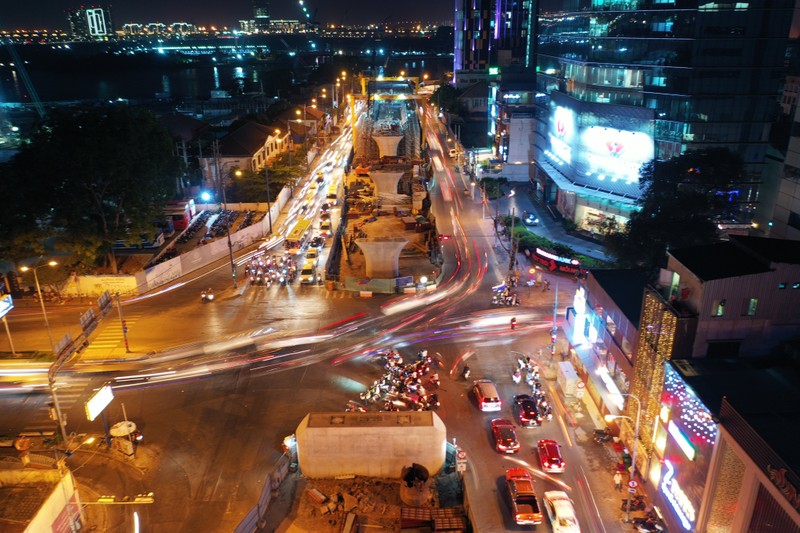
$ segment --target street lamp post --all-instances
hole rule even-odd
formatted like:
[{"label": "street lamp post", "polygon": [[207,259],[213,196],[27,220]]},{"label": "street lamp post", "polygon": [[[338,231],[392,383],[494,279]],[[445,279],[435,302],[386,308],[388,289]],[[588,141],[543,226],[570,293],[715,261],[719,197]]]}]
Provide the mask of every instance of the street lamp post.
[{"label": "street lamp post", "polygon": [[[51,349],[52,351],[54,348],[54,343],[49,323],[38,277],[38,269],[44,266],[54,267],[58,264],[56,261],[52,260],[44,265],[35,265],[32,267],[23,266],[20,270],[26,272],[30,270],[33,271],[36,291],[39,299],[49,341]],[[37,261],[37,262],[42,259],[41,255]]]},{"label": "street lamp post", "polygon": [[[55,347],[45,307],[37,272],[40,267],[47,266],[53,267],[59,264],[55,261],[51,260],[41,266],[36,264],[32,267],[23,266],[20,270],[24,271],[33,270],[36,290],[40,302],[44,320],[52,354],[56,359],[51,365],[48,372],[48,383],[53,401],[53,406],[55,410],[55,416],[64,444],[65,450],[69,443],[66,431],[66,425],[56,391],[56,386],[55,375],[59,362],[57,358],[59,354],[55,353]],[[43,259],[41,255],[37,261]]]},{"label": "street lamp post", "polygon": [[[636,457],[638,445],[639,433],[639,427],[641,411],[641,403],[639,399],[636,395],[623,393],[622,396],[629,397],[635,399],[637,403],[637,412],[635,421],[633,446],[632,461],[631,467],[629,473],[629,489],[635,477],[636,461]],[[631,522],[630,511],[631,513],[631,491],[629,490],[627,498],[625,523]],[[631,417],[624,415],[606,415],[604,420],[609,421],[622,418],[632,421]]]}]

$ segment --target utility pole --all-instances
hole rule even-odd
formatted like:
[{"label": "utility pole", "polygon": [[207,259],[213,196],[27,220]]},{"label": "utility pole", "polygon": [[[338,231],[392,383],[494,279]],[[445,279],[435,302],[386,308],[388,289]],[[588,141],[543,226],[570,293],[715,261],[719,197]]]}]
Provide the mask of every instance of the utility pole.
[{"label": "utility pole", "polygon": [[[233,284],[234,289],[238,289],[237,278],[236,265],[232,248],[232,244],[230,234],[230,218],[227,213],[223,212],[222,214],[225,218],[226,235],[232,274]],[[214,156],[217,174],[217,175],[221,188],[224,210],[227,211],[227,206],[225,186],[220,173],[219,152],[218,141],[214,141]]]},{"label": "utility pole", "polygon": [[508,275],[511,276],[512,273],[515,266],[516,254],[515,241],[514,237],[515,217],[515,210],[513,207],[511,210],[511,222],[510,243],[509,266],[509,271]]},{"label": "utility pole", "polygon": [[121,302],[121,298],[119,292],[116,293],[117,307],[122,329],[124,342],[125,344],[126,353],[131,353],[131,350],[129,348],[129,343],[127,334],[128,330],[124,316]]}]

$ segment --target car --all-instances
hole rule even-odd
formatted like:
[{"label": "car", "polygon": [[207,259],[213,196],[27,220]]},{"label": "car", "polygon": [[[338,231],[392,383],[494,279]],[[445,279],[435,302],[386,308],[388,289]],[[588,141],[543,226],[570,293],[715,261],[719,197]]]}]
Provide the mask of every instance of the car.
[{"label": "car", "polygon": [[321,210],[323,213],[326,212],[330,211],[331,207],[332,207],[331,203],[327,202],[326,202],[321,205]]},{"label": "car", "polygon": [[523,214],[523,223],[528,226],[537,226],[539,223],[539,219],[534,213],[525,211]]},{"label": "car", "polygon": [[514,396],[514,407],[520,426],[525,427],[540,427],[543,419],[539,410],[537,401],[532,396],[524,394]]},{"label": "car", "polygon": [[316,282],[316,268],[314,264],[306,260],[306,262],[301,269],[299,278],[301,284],[310,284]]},{"label": "car", "polygon": [[320,224],[320,235],[327,238],[331,236],[332,227],[331,224],[330,220],[322,220]]},{"label": "car", "polygon": [[520,449],[520,444],[513,424],[511,420],[506,418],[499,418],[491,420],[491,428],[496,450],[502,453],[517,453]]},{"label": "car", "polygon": [[549,439],[543,439],[538,442],[537,447],[541,466],[544,471],[550,473],[562,473],[565,471],[566,463],[563,459],[560,452],[560,446],[555,440]]},{"label": "car", "polygon": [[456,158],[458,154],[458,153],[457,149],[453,148],[451,148],[448,153],[450,158]]},{"label": "car", "polygon": [[319,252],[316,247],[310,246],[306,253],[305,258],[306,263],[312,263],[315,267],[318,265],[319,257]]},{"label": "car", "polygon": [[552,527],[553,533],[580,533],[580,528],[579,524],[572,501],[564,491],[546,491],[543,496],[544,508]]},{"label": "car", "polygon": [[492,381],[483,379],[484,380],[475,380],[473,383],[473,390],[479,409],[484,412],[495,411],[500,411],[502,408],[502,402],[499,398],[496,388]]},{"label": "car", "polygon": [[320,215],[320,219],[324,221],[326,220],[330,220],[331,216],[330,211],[321,211]]},{"label": "car", "polygon": [[543,519],[542,515],[535,492],[534,481],[529,472],[522,468],[513,468],[506,470],[505,476],[507,488],[511,502],[512,511],[512,515],[516,524],[521,525],[537,525],[542,523]]},{"label": "car", "polygon": [[325,243],[325,239],[321,236],[319,235],[315,235],[309,242],[309,246],[317,249],[320,250],[324,247]]}]

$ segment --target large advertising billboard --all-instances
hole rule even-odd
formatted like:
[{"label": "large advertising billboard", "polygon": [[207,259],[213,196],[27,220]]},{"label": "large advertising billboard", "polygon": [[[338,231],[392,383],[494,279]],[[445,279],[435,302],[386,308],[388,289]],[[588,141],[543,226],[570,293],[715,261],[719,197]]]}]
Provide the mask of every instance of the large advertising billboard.
[{"label": "large advertising billboard", "polygon": [[559,92],[552,92],[548,132],[549,148],[545,153],[554,165],[569,179],[575,183],[593,188],[636,198],[640,195],[639,182],[640,167],[654,158],[653,109],[580,101]]}]

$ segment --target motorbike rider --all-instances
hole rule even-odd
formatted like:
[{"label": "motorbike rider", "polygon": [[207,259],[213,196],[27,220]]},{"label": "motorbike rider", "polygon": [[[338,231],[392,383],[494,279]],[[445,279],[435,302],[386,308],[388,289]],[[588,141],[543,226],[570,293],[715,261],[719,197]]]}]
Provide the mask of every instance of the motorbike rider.
[{"label": "motorbike rider", "polygon": [[469,378],[471,374],[471,370],[469,366],[467,365],[466,364],[463,370],[463,375],[464,379],[468,379]]},{"label": "motorbike rider", "polygon": [[512,317],[510,322],[511,330],[513,330],[515,329],[517,324],[517,320],[516,317]]}]

